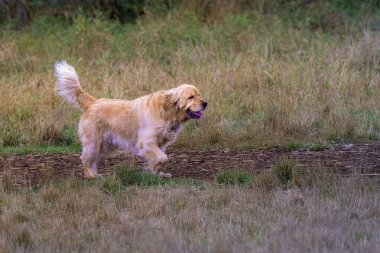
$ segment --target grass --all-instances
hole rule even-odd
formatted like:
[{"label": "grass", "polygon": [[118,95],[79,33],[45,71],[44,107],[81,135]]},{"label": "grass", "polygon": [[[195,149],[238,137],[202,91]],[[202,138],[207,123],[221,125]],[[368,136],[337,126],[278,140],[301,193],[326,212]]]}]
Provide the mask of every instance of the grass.
[{"label": "grass", "polygon": [[80,114],[61,100],[54,90],[53,64],[56,60],[65,59],[77,68],[84,89],[97,97],[108,97],[131,99],[161,89],[169,88],[180,83],[191,83],[196,84],[209,103],[204,119],[188,122],[175,147],[226,147],[249,148],[260,146],[283,145],[293,142],[309,143],[348,140],[379,140],[380,123],[379,100],[379,36],[376,29],[378,8],[372,8],[370,2],[361,3],[354,1],[349,5],[320,1],[312,5],[280,5],[270,0],[251,5],[246,11],[233,5],[213,4],[209,14],[207,5],[187,3],[163,12],[155,12],[147,8],[147,15],[141,17],[133,24],[121,24],[98,15],[94,17],[79,14],[73,16],[71,24],[46,16],[35,16],[33,22],[22,30],[14,30],[5,26],[0,31],[0,148],[49,145],[62,146],[78,146],[75,128]]},{"label": "grass", "polygon": [[215,177],[215,181],[219,184],[226,185],[250,185],[252,181],[252,175],[246,172],[242,172],[234,170],[225,170],[218,172]]},{"label": "grass", "polygon": [[321,151],[330,147],[335,142],[331,141],[329,144],[321,142],[317,142],[305,143],[298,140],[295,140],[288,143],[286,143],[282,146],[286,149],[290,151],[295,150],[302,150],[307,149],[315,151]]},{"label": "grass", "polygon": [[[84,89],[95,96],[130,99],[182,83],[196,84],[209,103],[204,119],[188,122],[174,147],[199,148],[219,147],[234,148],[280,145],[290,150],[307,148],[320,150],[331,140],[380,140],[379,68],[379,5],[374,1],[310,1],[306,3],[289,3],[269,0],[248,2],[211,0],[207,1],[183,1],[164,11],[145,8],[145,15],[132,24],[108,20],[100,13],[94,16],[74,13],[68,17],[72,22],[66,23],[59,17],[36,15],[30,25],[20,30],[13,30],[9,24],[0,24],[0,155],[19,153],[77,153],[81,149],[75,131],[80,114],[61,100],[54,91],[53,65],[56,60],[65,59],[77,68]],[[133,168],[122,167],[112,176],[94,180],[71,179],[60,182],[44,181],[32,188],[18,188],[12,184],[12,174],[3,175],[0,185],[0,252],[122,251],[139,252],[377,252],[380,244],[380,190],[378,180],[358,177],[341,178],[322,169],[310,171],[300,167],[294,161],[283,159],[269,171],[255,174],[226,170],[217,174],[213,182],[178,179],[163,179]],[[238,5],[244,2],[250,6]]]},{"label": "grass", "polygon": [[191,185],[193,186],[200,185],[200,182],[194,179],[189,179],[171,178],[169,179],[160,177],[159,175],[155,175],[137,168],[131,168],[126,166],[122,166],[116,171],[116,176],[121,185],[125,187],[132,185],[143,186],[148,186],[171,185]]},{"label": "grass", "polygon": [[[295,186],[266,188],[266,179],[253,176],[252,187],[240,186],[230,187],[210,182],[199,182],[195,184],[169,180],[152,185],[152,179],[147,177],[143,179],[132,169],[123,168],[114,176],[91,181],[73,179],[60,182],[47,182],[36,188],[6,189],[0,183],[0,251],[56,252],[65,251],[99,251],[118,252],[122,251],[145,252],[245,252],[249,251],[262,252],[303,252],[307,251],[320,252],[376,252],[379,244],[380,208],[380,193],[378,183],[374,180],[356,177],[350,178],[334,178],[321,171],[314,175],[312,184],[299,188]],[[128,184],[121,183],[124,178],[128,178]]]},{"label": "grass", "polygon": [[276,178],[279,185],[282,186],[286,187],[290,185],[300,187],[305,183],[305,176],[306,170],[305,172],[304,168],[299,165],[294,161],[289,159],[283,159],[279,161],[279,163],[272,168],[272,173]]},{"label": "grass", "polygon": [[64,153],[68,154],[73,153],[77,153],[81,151],[81,147],[77,145],[62,146],[42,145],[26,145],[28,146],[4,147],[0,150],[0,155],[20,154],[20,155],[24,154],[33,153],[39,153],[43,154],[46,153],[51,154]]}]

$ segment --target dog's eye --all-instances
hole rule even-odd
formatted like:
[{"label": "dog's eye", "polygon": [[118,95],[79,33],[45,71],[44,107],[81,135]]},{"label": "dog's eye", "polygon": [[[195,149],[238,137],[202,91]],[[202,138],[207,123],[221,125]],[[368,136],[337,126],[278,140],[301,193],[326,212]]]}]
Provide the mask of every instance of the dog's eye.
[{"label": "dog's eye", "polygon": [[190,96],[189,99],[193,99],[194,97],[195,96]]}]

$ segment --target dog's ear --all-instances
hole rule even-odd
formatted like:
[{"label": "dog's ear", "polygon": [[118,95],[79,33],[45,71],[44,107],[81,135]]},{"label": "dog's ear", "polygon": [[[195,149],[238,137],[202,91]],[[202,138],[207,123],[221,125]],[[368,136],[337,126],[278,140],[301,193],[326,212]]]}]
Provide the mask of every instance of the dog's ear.
[{"label": "dog's ear", "polygon": [[164,105],[166,109],[175,108],[176,108],[179,110],[184,110],[186,107],[186,99],[183,99],[182,96],[182,92],[178,87],[166,91],[164,94]]},{"label": "dog's ear", "polygon": [[164,108],[167,110],[176,107],[179,101],[179,97],[177,96],[176,92],[172,91],[173,90],[169,90],[163,94],[163,102]]}]

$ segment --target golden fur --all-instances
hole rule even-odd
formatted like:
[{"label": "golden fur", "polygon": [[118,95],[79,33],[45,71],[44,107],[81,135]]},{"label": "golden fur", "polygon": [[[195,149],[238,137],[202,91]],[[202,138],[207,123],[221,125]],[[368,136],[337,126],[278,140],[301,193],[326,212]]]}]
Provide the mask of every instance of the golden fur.
[{"label": "golden fur", "polygon": [[57,92],[83,112],[79,121],[78,132],[82,145],[82,153],[81,157],[85,178],[92,178],[97,176],[97,162],[100,154],[117,148],[121,148],[141,157],[147,162],[147,169],[154,173],[160,172],[160,175],[171,177],[171,173],[162,173],[169,158],[165,153],[166,147],[174,141],[181,130],[184,122],[191,118],[198,118],[202,116],[202,110],[206,109],[207,104],[200,96],[198,89],[192,85],[184,84],[172,89],[159,91],[130,101],[104,98],[97,99],[82,90],[75,69],[64,61],[60,61],[55,64],[55,74],[57,78]]}]

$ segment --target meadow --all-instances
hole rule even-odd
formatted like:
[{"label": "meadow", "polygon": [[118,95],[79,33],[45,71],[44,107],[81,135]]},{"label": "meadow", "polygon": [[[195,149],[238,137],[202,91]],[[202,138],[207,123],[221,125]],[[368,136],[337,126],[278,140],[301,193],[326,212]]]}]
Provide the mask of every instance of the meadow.
[{"label": "meadow", "polygon": [[[225,150],[234,152],[275,146],[286,149],[285,154],[299,149],[319,151],[333,149],[337,143],[371,142],[372,168],[376,170],[380,136],[380,7],[377,1],[263,1],[185,0],[181,1],[156,1],[166,4],[156,5],[150,0],[144,8],[144,14],[129,22],[120,22],[99,11],[91,12],[82,9],[49,15],[42,9],[34,14],[28,25],[21,28],[12,20],[0,21],[0,165],[14,162],[26,153],[52,154],[80,153],[76,129],[80,114],[55,93],[54,62],[63,58],[76,68],[83,88],[96,97],[131,99],[162,89],[170,88],[182,83],[190,83],[197,86],[209,104],[203,118],[186,123],[185,129],[169,151]],[[54,181],[47,175],[36,184],[23,187],[16,186],[12,168],[21,171],[27,167],[0,168],[0,252],[310,252],[377,252],[380,246],[380,187],[378,175],[363,175],[360,168],[350,168],[346,174],[338,175],[330,168],[301,166],[296,159],[282,158],[269,169],[256,174],[226,168],[219,171],[211,181],[186,178],[163,179],[122,164],[113,174],[92,181],[66,176]],[[202,169],[202,164],[194,163],[195,168]]]},{"label": "meadow", "polygon": [[0,251],[5,252],[145,252],[377,252],[380,245],[380,198],[378,181],[356,175],[346,178],[341,178],[323,169],[316,171],[308,172],[290,163],[283,163],[276,166],[272,171],[253,177],[246,173],[239,173],[227,171],[218,174],[213,182],[207,182],[188,179],[164,179],[144,173],[139,170],[121,167],[114,176],[98,180],[86,181],[79,179],[66,180],[59,182],[46,182],[31,188],[14,188],[6,179],[0,190]]},{"label": "meadow", "polygon": [[322,142],[352,140],[378,140],[380,136],[379,91],[379,28],[378,8],[373,8],[373,4],[358,4],[348,9],[323,1],[317,1],[312,5],[300,5],[299,9],[286,5],[282,8],[270,5],[271,1],[263,1],[262,5],[258,4],[245,11],[223,5],[208,12],[206,19],[200,3],[174,7],[168,11],[149,10],[134,23],[121,23],[104,18],[100,12],[95,17],[82,14],[73,15],[71,22],[48,16],[37,16],[30,25],[18,31],[3,24],[0,34],[0,146],[7,147],[39,145],[53,145],[79,147],[75,129],[80,114],[64,103],[54,90],[53,66],[55,61],[64,59],[77,68],[83,88],[96,97],[131,99],[162,89],[170,88],[182,83],[191,83],[197,86],[210,104],[203,119],[189,123],[176,144],[177,147],[230,147],[245,148],[281,145],[294,141],[305,142]]}]

